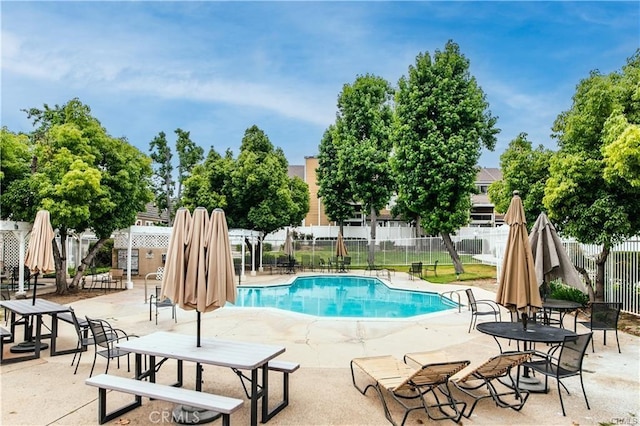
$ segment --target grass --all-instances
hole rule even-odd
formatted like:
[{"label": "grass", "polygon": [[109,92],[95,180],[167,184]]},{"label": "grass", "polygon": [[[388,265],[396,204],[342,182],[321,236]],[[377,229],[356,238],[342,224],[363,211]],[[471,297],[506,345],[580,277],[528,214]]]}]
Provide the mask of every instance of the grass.
[{"label": "grass", "polygon": [[461,281],[470,281],[486,279],[496,279],[496,267],[494,266],[481,264],[466,264],[464,267],[464,273],[459,276],[456,275],[453,265],[438,265],[437,270],[437,277],[430,270],[425,276],[423,273],[423,277],[430,282],[440,284],[444,284]]}]

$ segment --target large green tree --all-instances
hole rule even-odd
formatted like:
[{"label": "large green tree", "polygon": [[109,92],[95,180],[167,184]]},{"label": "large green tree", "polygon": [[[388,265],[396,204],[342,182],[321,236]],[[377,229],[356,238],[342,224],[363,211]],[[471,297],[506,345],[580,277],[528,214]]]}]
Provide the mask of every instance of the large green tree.
[{"label": "large green tree", "polygon": [[613,246],[620,241],[640,233],[640,187],[634,184],[637,177],[632,171],[638,161],[638,141],[634,127],[640,125],[640,50],[633,55],[621,70],[604,75],[595,70],[577,85],[571,108],[558,116],[553,126],[554,136],[558,139],[559,151],[551,160],[549,177],[545,190],[544,203],[550,218],[564,235],[571,236],[583,243],[600,245],[601,249],[594,260],[597,266],[595,278],[595,300],[604,300],[605,264]]},{"label": "large green tree", "polygon": [[[150,179],[152,172],[149,158],[132,146],[123,138],[111,137],[97,119],[92,116],[89,106],[83,104],[76,98],[63,105],[51,107],[45,104],[43,109],[32,108],[27,111],[29,117],[33,122],[35,129],[31,137],[33,144],[28,147],[32,154],[32,164],[28,175],[21,181],[29,190],[29,196],[33,201],[32,205],[15,206],[13,213],[14,219],[33,221],[37,209],[49,210],[53,227],[59,231],[61,248],[54,244],[54,259],[56,267],[56,289],[58,294],[65,294],[70,287],[77,288],[85,270],[95,255],[115,230],[126,228],[134,223],[137,213],[144,210],[145,204],[151,200]],[[77,272],[69,286],[66,279],[66,238],[70,231],[80,231],[91,229],[99,239],[77,267]],[[14,193],[8,195],[16,199],[21,196]]]},{"label": "large green tree", "polygon": [[35,217],[35,203],[29,187],[28,177],[30,173],[30,166],[32,162],[33,149],[28,135],[13,133],[4,126],[0,131],[0,215],[2,219],[12,219],[17,220]]},{"label": "large green tree", "polygon": [[355,210],[349,182],[341,175],[339,166],[338,147],[334,139],[334,134],[336,130],[336,126],[332,125],[324,132],[319,148],[318,163],[318,169],[316,170],[317,182],[319,188],[318,195],[321,199],[324,210],[330,220],[337,222],[340,227],[340,232],[343,233],[343,225],[345,220],[354,216]]},{"label": "large green tree", "polygon": [[500,157],[500,168],[502,172],[502,179],[492,183],[489,188],[489,196],[491,201],[495,206],[496,211],[502,213],[506,212],[513,196],[513,191],[518,190],[524,206],[528,226],[530,229],[536,219],[544,209],[543,204],[544,190],[549,173],[549,164],[553,152],[540,145],[533,150],[532,144],[527,138],[527,133],[522,133],[510,142],[508,147]]},{"label": "large green tree", "polygon": [[176,145],[176,151],[178,155],[178,182],[177,195],[178,201],[181,197],[182,187],[185,181],[190,175],[193,169],[197,164],[201,163],[204,157],[204,151],[202,147],[196,145],[190,138],[190,133],[179,128],[175,130],[177,136]]},{"label": "large green tree", "polygon": [[236,163],[231,175],[230,193],[227,200],[230,208],[230,215],[236,227],[259,230],[266,234],[287,226],[295,226],[301,223],[309,209],[309,195],[308,186],[303,182],[295,183],[291,180],[301,180],[297,177],[288,178],[288,163],[282,150],[273,146],[268,137],[261,129],[254,125],[245,131]]},{"label": "large green tree", "polygon": [[204,207],[211,211],[216,208],[221,208],[225,210],[228,220],[230,220],[230,212],[228,209],[227,197],[231,194],[231,183],[229,178],[235,166],[235,162],[231,151],[228,150],[223,158],[214,148],[211,148],[204,163],[196,165],[192,170],[190,176],[185,179],[180,204],[192,211],[199,206]]},{"label": "large green tree", "polygon": [[246,130],[242,141],[238,158],[234,159],[231,151],[227,150],[223,157],[212,148],[203,164],[195,166],[191,174],[185,181],[181,204],[190,209],[200,206],[205,207],[209,210],[219,207],[224,209],[230,227],[257,230],[265,235],[286,226],[295,226],[301,223],[309,210],[309,186],[298,177],[288,178],[288,163],[282,150],[274,147],[265,133],[255,125]]},{"label": "large green tree", "polygon": [[399,80],[396,96],[396,120],[394,132],[394,154],[392,159],[397,183],[398,202],[406,216],[419,218],[422,229],[429,235],[440,234],[451,256],[457,275],[465,271],[449,235],[468,223],[471,204],[470,194],[474,192],[477,173],[477,166],[482,146],[493,151],[498,131],[495,127],[496,118],[492,117],[484,93],[469,71],[469,60],[462,55],[457,44],[449,40],[443,51],[436,50],[433,58],[427,53],[417,55],[415,65],[409,66],[408,75]]},{"label": "large green tree", "polygon": [[338,98],[338,111],[335,126],[335,132],[331,133],[334,141],[337,145],[339,175],[350,187],[350,193],[354,201],[361,203],[364,212],[369,212],[371,220],[371,229],[368,259],[369,264],[374,264],[377,222],[377,217],[381,209],[387,205],[395,188],[389,160],[392,145],[391,132],[393,117],[392,103],[394,91],[388,82],[382,78],[368,74],[363,76],[358,76],[353,84],[345,84]]},{"label": "large green tree", "polygon": [[155,203],[159,212],[166,210],[169,220],[171,226],[173,215],[173,201],[175,183],[172,176],[173,171],[172,159],[173,155],[165,134],[162,130],[150,143],[150,156],[153,161],[154,166],[153,185],[155,196]]}]

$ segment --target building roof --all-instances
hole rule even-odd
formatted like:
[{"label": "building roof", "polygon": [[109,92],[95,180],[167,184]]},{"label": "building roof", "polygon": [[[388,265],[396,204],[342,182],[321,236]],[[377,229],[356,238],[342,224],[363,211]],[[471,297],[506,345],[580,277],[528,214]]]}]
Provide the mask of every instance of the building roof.
[{"label": "building roof", "polygon": [[476,180],[477,184],[487,183],[491,183],[498,180],[502,180],[502,173],[499,168],[481,168],[478,172]]},{"label": "building roof", "polygon": [[298,177],[304,181],[304,177],[305,167],[304,165],[289,165],[288,168],[288,177],[292,178],[297,176]]}]

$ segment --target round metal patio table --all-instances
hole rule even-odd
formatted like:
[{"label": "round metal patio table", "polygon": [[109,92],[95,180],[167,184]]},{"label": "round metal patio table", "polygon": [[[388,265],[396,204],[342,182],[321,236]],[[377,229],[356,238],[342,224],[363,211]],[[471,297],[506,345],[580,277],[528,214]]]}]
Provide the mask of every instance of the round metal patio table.
[{"label": "round metal patio table", "polygon": [[[543,301],[543,320],[546,325],[557,324],[562,328],[564,328],[563,322],[566,314],[577,311],[580,308],[584,306],[577,302],[553,299],[547,299]],[[555,320],[551,317],[553,312],[559,313],[559,319]],[[574,332],[576,329],[577,314],[574,320]]]},{"label": "round metal patio table", "polygon": [[[563,342],[566,336],[579,336],[575,332],[565,329],[537,323],[528,323],[526,331],[521,322],[484,322],[476,326],[477,330],[485,334],[491,335],[495,338],[502,338],[524,342],[524,350],[531,350],[533,343],[555,344]],[[533,392],[546,392],[545,385],[535,378],[529,376],[528,368],[524,368],[524,375],[518,379],[518,387]]]}]

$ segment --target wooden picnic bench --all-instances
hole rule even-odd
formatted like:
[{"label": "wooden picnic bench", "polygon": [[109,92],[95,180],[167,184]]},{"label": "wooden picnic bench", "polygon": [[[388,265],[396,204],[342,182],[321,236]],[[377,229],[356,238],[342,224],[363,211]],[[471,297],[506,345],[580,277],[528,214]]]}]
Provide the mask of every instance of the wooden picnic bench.
[{"label": "wooden picnic bench", "polygon": [[[98,388],[98,418],[99,424],[104,424],[142,405],[142,397],[166,401],[221,413],[224,426],[230,425],[230,415],[243,405],[244,400],[193,390],[106,374],[101,374],[87,379],[84,383]],[[135,400],[131,403],[107,413],[107,390],[116,391],[135,395]]]}]

